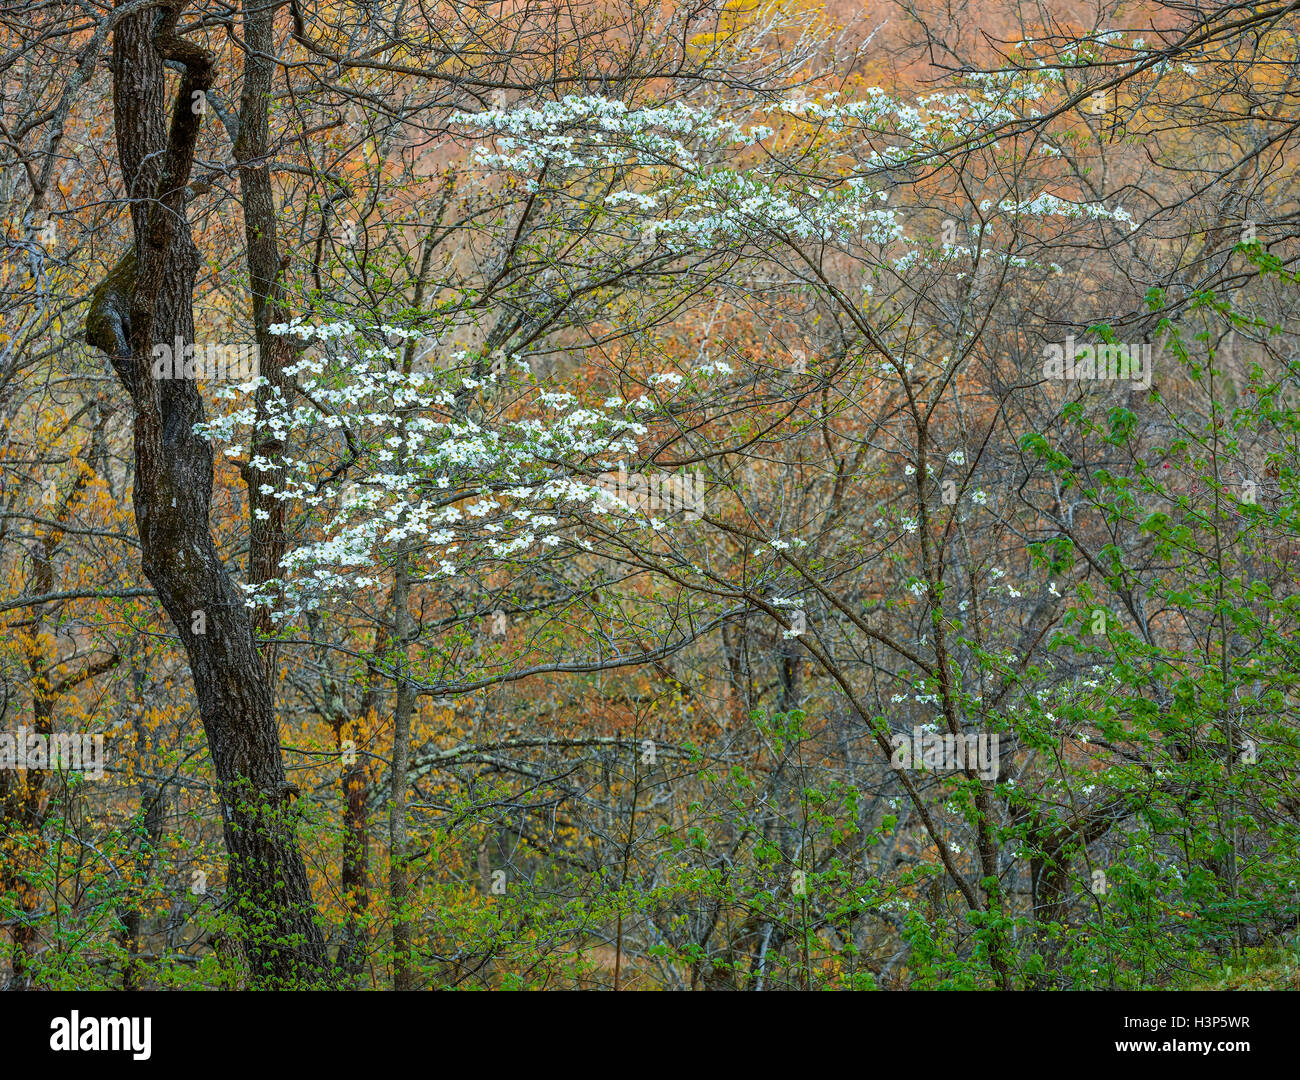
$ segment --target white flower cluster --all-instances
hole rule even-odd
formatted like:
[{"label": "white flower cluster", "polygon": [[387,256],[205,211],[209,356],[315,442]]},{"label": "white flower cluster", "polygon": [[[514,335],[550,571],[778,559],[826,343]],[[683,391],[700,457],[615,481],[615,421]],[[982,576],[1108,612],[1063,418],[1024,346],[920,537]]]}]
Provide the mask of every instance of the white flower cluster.
[{"label": "white flower cluster", "polygon": [[[276,617],[284,619],[317,607],[326,595],[376,584],[376,570],[397,545],[406,545],[429,578],[457,575],[467,559],[515,560],[565,544],[590,549],[576,527],[581,521],[613,516],[635,529],[662,529],[666,525],[643,501],[612,489],[594,475],[624,457],[635,457],[647,427],[627,414],[640,403],[610,399],[602,409],[586,406],[570,394],[536,386],[518,410],[488,428],[457,407],[465,383],[455,370],[405,373],[391,365],[391,350],[367,348],[352,339],[361,332],[347,322],[318,327],[296,322],[276,325],[276,333],[332,343],[324,353],[305,357],[285,369],[309,404],[289,406],[278,392],[268,401],[264,428],[287,444],[340,446],[345,425],[359,454],[344,485],[320,486],[320,462],[286,455],[273,461],[255,457],[248,463],[252,469],[284,469],[285,480],[278,491],[263,483],[263,493],[319,514],[321,537],[285,554],[281,587],[286,600]],[[229,457],[244,453],[236,435],[260,421],[249,402],[197,427],[198,433],[230,442]],[[388,337],[418,336],[412,332],[386,326],[372,328]],[[670,374],[657,381],[674,386],[682,377]],[[254,588],[246,600],[251,607],[260,601]]]},{"label": "white flower cluster", "polygon": [[1137,227],[1131,215],[1121,207],[1110,209],[1096,202],[1072,202],[1045,192],[1030,199],[1018,202],[1009,198],[998,203],[999,210],[1016,215],[1049,216],[1059,216],[1076,219],[1083,218],[1098,220],[1110,220],[1129,224],[1131,230]]}]

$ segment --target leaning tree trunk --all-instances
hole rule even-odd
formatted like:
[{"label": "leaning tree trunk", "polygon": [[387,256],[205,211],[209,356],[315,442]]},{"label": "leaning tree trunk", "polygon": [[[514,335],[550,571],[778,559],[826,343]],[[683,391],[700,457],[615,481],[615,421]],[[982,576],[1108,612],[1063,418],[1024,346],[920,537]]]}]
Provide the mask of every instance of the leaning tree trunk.
[{"label": "leaning tree trunk", "polygon": [[[119,160],[131,207],[135,247],[96,290],[87,319],[87,340],[106,351],[133,404],[135,457],[134,508],[143,554],[143,568],[186,647],[221,800],[232,910],[238,917],[254,985],[285,986],[317,981],[327,957],[294,827],[291,799],[298,790],[286,780],[269,682],[255,643],[249,614],[208,532],[214,458],[208,442],[192,430],[205,414],[194,380],[152,378],[151,356],[154,343],[194,342],[192,293],[200,259],[185,217],[185,200],[202,113],[192,105],[210,85],[214,58],[207,51],[175,34],[181,6],[164,4],[125,18],[114,31],[113,64],[114,118]],[[183,70],[168,127],[165,78],[167,64]]]}]

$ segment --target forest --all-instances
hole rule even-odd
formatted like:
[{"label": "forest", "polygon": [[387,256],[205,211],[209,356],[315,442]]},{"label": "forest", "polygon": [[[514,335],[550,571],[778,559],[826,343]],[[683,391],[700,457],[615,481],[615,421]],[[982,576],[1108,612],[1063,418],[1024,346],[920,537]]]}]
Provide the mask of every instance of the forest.
[{"label": "forest", "polygon": [[959,990],[982,991],[1300,989],[1300,0],[484,0],[0,0],[0,986],[12,990]]}]

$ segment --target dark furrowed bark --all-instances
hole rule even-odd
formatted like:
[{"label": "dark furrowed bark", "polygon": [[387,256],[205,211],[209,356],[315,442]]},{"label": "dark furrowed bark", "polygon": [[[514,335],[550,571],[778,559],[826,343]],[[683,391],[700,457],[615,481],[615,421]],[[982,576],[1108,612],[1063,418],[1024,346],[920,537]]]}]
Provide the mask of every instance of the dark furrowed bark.
[{"label": "dark furrowed bark", "polygon": [[[222,805],[224,835],[230,863],[229,891],[255,986],[285,986],[317,981],[326,966],[325,948],[296,835],[292,799],[297,789],[286,780],[271,692],[244,600],[225,568],[208,529],[214,458],[208,442],[192,430],[205,414],[195,381],[151,377],[153,346],[194,342],[192,295],[199,259],[185,216],[184,191],[191,171],[201,114],[191,103],[210,83],[213,59],[206,51],[174,34],[178,10],[128,16],[114,32],[114,116],[121,169],[131,202],[136,260],[134,279],[96,297],[95,307],[117,303],[113,318],[93,309],[86,326],[118,326],[116,341],[99,334],[92,342],[106,348],[134,406],[135,514],[141,542],[143,568],[186,648]],[[165,60],[185,66],[169,122],[166,111]]]}]

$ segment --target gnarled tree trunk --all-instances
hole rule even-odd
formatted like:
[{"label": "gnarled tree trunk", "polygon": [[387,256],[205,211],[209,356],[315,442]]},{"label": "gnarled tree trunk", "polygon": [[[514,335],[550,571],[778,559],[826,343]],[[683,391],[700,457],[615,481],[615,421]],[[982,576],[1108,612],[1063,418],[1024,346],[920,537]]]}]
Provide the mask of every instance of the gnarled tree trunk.
[{"label": "gnarled tree trunk", "polygon": [[[143,552],[143,568],[186,647],[222,804],[232,906],[239,918],[254,985],[296,986],[318,979],[326,964],[326,953],[295,832],[291,800],[297,789],[286,781],[270,684],[255,643],[250,617],[208,531],[213,474],[212,448],[192,429],[205,415],[195,381],[151,377],[152,346],[194,342],[192,295],[199,259],[185,216],[185,200],[202,113],[192,104],[210,85],[213,61],[209,52],[175,34],[179,5],[124,18],[114,31],[113,70],[115,132],[121,170],[130,200],[135,241],[134,268],[120,263],[111,287],[98,289],[87,322],[87,340],[106,350],[133,404],[135,464],[134,509]],[[184,68],[168,124],[164,75],[168,63]]]}]

